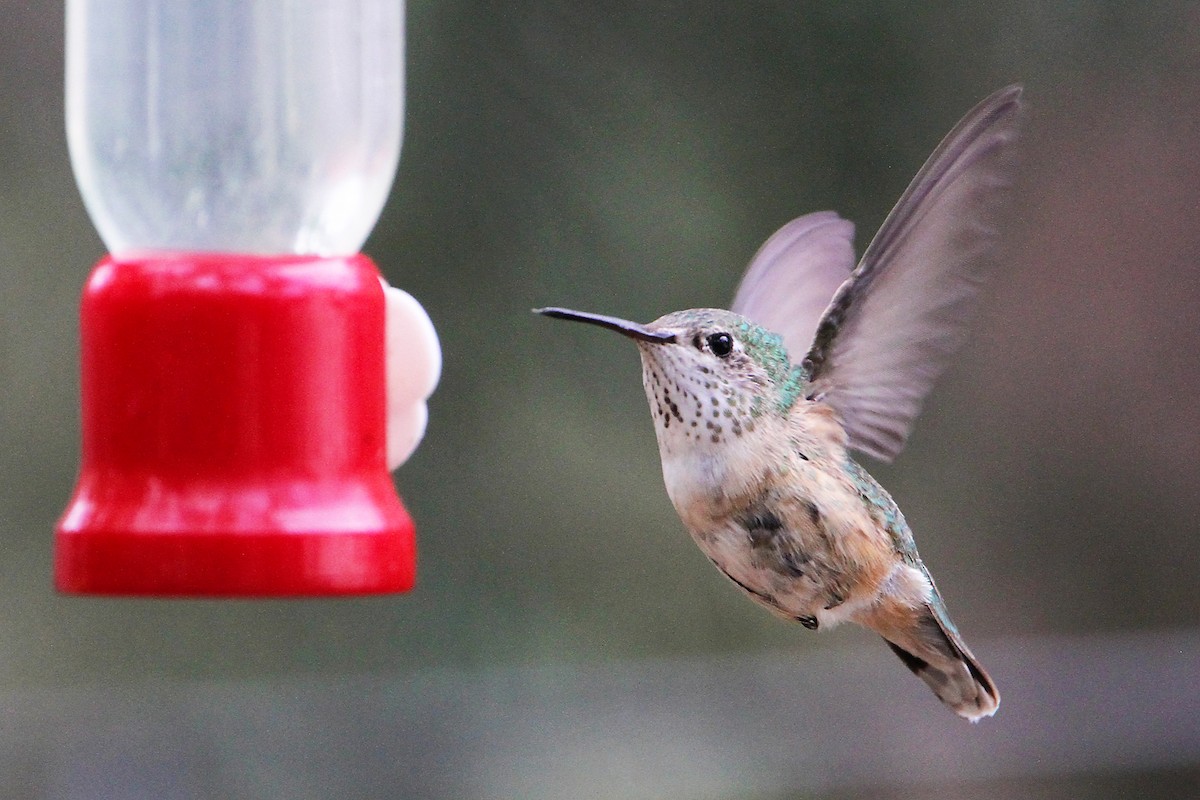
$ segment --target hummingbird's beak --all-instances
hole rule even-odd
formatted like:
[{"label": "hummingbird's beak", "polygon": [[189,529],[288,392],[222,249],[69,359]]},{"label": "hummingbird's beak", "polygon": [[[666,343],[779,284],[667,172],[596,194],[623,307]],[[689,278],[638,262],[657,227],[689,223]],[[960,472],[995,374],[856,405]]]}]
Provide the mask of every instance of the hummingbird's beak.
[{"label": "hummingbird's beak", "polygon": [[674,333],[651,330],[640,324],[614,317],[554,307],[534,309],[535,313],[554,318],[570,320],[588,323],[613,330],[638,340],[663,344],[673,342],[677,339]]}]

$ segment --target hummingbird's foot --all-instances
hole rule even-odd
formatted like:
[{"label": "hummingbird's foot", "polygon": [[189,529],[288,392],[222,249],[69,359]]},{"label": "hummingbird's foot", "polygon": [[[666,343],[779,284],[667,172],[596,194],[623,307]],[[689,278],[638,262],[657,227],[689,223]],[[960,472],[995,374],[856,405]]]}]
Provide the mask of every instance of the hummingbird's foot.
[{"label": "hummingbird's foot", "polygon": [[801,615],[794,618],[807,629],[815,631],[818,630],[819,622],[815,616],[805,615]]}]

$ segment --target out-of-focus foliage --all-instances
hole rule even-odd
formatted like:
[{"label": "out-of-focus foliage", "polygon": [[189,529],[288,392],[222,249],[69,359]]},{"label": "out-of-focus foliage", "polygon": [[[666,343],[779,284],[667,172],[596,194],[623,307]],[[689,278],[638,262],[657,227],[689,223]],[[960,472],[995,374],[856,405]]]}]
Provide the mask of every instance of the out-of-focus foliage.
[{"label": "out-of-focus foliage", "polygon": [[1200,13],[1193,3],[813,2],[722,3],[416,0],[408,6],[408,106],[404,149],[394,193],[367,248],[390,279],[424,302],[441,335],[446,365],[423,446],[397,476],[420,535],[419,589],[410,596],[329,602],[112,601],[56,597],[50,589],[50,530],[72,487],[78,454],[75,300],[89,266],[103,254],[72,183],[62,130],[62,10],[54,4],[7,3],[0,73],[0,686],[15,691],[142,681],[385,672],[789,649],[796,655],[870,640],[849,630],[818,638],[778,622],[735,595],[687,539],[664,494],[634,349],[618,337],[533,317],[530,307],[558,303],[647,321],[677,307],[725,305],[747,259],[774,228],[803,212],[831,207],[858,222],[861,248],[942,134],[977,100],[1006,82],[1025,82],[1030,112],[1002,269],[991,282],[972,342],[934,393],[903,457],[874,471],[900,502],[958,622],[973,643],[1001,636],[1194,626],[1198,623],[1200,386]]}]

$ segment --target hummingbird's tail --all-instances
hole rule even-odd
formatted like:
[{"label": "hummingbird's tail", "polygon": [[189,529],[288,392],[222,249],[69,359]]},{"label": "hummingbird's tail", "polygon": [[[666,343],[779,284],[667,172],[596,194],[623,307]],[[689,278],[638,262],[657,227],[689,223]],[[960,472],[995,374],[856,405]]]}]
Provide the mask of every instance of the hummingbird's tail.
[{"label": "hummingbird's tail", "polygon": [[870,625],[884,637],[885,641],[910,670],[925,682],[939,699],[957,714],[973,722],[996,713],[1000,700],[1000,695],[990,677],[970,651],[949,618],[935,592],[933,601],[914,608],[890,608],[872,621],[885,624]]}]

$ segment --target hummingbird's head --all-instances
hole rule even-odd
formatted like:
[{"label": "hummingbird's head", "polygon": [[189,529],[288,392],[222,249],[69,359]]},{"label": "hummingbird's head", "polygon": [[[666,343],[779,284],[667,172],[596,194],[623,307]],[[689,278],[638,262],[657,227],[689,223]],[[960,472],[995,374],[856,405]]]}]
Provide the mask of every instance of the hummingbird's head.
[{"label": "hummingbird's head", "polygon": [[763,416],[786,414],[802,392],[806,382],[805,372],[791,363],[781,338],[733,312],[717,309],[692,309],[670,313],[646,325],[615,318],[556,308],[538,309],[546,316],[592,323],[621,333],[637,341],[643,364],[643,382],[662,447],[670,449],[675,442],[689,447],[719,445],[753,432]]}]

